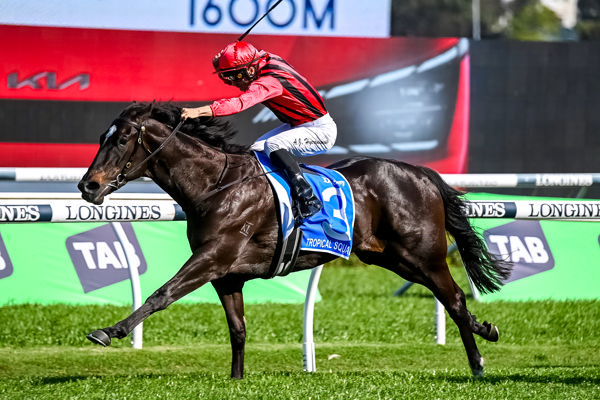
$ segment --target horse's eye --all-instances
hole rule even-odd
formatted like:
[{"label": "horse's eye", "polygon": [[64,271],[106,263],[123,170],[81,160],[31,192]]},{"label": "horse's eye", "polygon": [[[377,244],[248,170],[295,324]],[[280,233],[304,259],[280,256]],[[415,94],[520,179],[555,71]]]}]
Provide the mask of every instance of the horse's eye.
[{"label": "horse's eye", "polygon": [[125,136],[121,136],[118,141],[118,144],[122,146],[126,145],[128,141],[128,138]]}]

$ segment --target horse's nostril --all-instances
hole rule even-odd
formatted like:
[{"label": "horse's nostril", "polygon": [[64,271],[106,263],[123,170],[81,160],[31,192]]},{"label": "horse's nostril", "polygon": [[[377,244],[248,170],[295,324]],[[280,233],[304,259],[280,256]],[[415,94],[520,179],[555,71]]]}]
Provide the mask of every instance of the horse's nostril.
[{"label": "horse's nostril", "polygon": [[96,191],[100,188],[100,184],[94,181],[93,181],[86,183],[86,189],[89,191]]},{"label": "horse's nostril", "polygon": [[98,183],[94,181],[90,181],[86,182],[82,181],[78,183],[78,189],[82,192],[92,193],[98,190],[100,187],[99,183]]}]

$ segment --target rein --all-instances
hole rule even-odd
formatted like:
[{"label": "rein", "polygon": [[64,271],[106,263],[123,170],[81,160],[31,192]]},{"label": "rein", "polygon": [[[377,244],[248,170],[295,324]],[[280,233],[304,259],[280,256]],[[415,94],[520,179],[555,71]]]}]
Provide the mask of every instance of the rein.
[{"label": "rein", "polygon": [[280,170],[274,170],[269,172],[265,172],[254,176],[247,176],[243,178],[238,179],[223,186],[219,186],[220,180],[224,174],[225,168],[222,174],[217,183],[217,187],[210,191],[205,193],[199,197],[200,202],[205,200],[235,184],[242,183],[249,180],[258,178],[278,171]]},{"label": "rein", "polygon": [[228,155],[224,150],[225,159],[225,165],[215,185],[215,189],[205,193],[199,197],[199,201],[204,201],[209,198],[233,185],[245,182],[249,180],[254,179],[272,174],[272,173],[281,171],[281,169],[274,170],[253,176],[246,176],[231,182],[223,186],[219,186],[224,176],[229,164],[228,161]]},{"label": "rein", "polygon": [[[157,149],[151,152],[143,144],[142,134],[146,131],[145,126],[130,120],[119,119],[128,124],[137,130],[138,136],[133,150],[127,162],[115,179],[107,184],[107,188],[113,188],[116,190],[123,186],[128,182],[127,175],[137,171],[143,165],[161,151],[167,143],[179,131],[185,120],[181,120],[164,141],[160,145]],[[225,164],[215,185],[215,189],[205,193],[198,199],[204,201],[209,198],[233,185],[264,176],[279,171],[278,169],[253,176],[246,176],[229,183],[225,185],[221,186],[221,182],[229,166],[228,153],[224,151],[225,159]],[[131,166],[131,161],[137,150],[140,144],[146,153],[148,153],[147,157],[129,171],[127,171]]]}]

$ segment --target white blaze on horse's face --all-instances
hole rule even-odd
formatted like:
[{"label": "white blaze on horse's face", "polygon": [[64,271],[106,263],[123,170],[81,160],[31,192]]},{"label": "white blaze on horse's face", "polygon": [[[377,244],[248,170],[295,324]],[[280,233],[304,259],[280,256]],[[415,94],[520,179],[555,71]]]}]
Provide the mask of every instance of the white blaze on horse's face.
[{"label": "white blaze on horse's face", "polygon": [[109,129],[105,137],[104,143],[105,142],[115,133],[117,129],[115,125],[112,125]]}]

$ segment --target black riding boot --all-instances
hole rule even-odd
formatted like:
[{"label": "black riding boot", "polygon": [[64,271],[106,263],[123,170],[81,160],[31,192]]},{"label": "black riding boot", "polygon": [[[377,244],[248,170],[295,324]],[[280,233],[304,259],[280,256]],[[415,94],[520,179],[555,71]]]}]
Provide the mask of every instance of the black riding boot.
[{"label": "black riding boot", "polygon": [[291,188],[295,197],[299,204],[300,217],[303,219],[307,218],[316,213],[322,208],[322,203],[315,195],[312,188],[303,175],[294,157],[286,149],[280,149],[270,153],[270,159],[276,167],[284,169],[290,183]]}]

